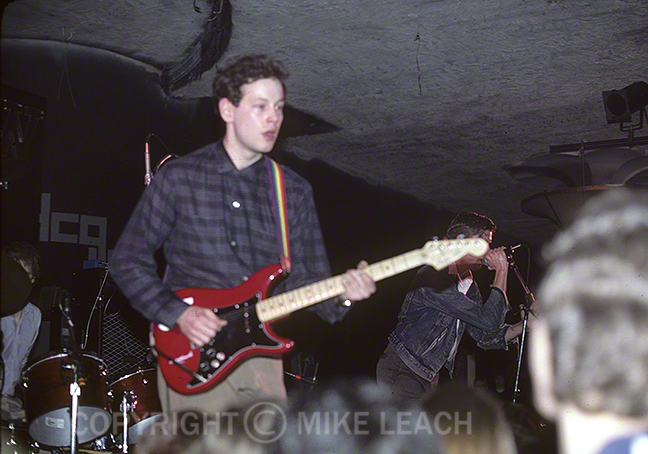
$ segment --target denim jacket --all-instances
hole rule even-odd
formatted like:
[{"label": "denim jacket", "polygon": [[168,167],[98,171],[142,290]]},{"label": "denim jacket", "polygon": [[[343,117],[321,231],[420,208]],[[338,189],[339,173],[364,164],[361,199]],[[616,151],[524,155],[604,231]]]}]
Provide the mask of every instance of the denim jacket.
[{"label": "denim jacket", "polygon": [[[424,266],[417,273],[409,289],[399,315],[396,329],[389,335],[389,343],[405,363],[416,373],[423,378],[430,380],[437,374],[444,365],[452,373],[454,366],[454,357],[450,357],[456,339],[458,345],[465,329],[482,349],[506,349],[505,333],[508,327],[504,322],[506,314],[509,308],[506,296],[499,288],[493,287],[488,298],[484,304],[476,282],[472,284],[465,295],[457,289],[458,275],[448,274],[446,270],[438,272],[429,266]],[[457,320],[461,320],[457,331]]]}]

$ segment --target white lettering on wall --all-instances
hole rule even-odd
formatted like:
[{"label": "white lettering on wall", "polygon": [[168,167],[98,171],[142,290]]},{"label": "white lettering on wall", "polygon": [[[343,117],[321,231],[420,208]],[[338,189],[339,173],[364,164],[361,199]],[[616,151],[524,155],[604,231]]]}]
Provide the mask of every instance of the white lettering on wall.
[{"label": "white lettering on wall", "polygon": [[106,260],[107,217],[102,217],[73,213],[51,212],[51,193],[41,193],[41,209],[39,218],[40,228],[39,241],[44,242],[55,242],[85,245],[89,246],[88,251],[88,260]]}]

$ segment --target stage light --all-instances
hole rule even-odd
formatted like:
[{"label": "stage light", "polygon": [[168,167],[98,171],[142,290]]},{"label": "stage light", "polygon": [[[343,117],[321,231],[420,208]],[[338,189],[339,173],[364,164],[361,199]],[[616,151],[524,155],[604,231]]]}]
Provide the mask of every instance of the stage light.
[{"label": "stage light", "polygon": [[603,91],[602,93],[608,124],[630,122],[632,121],[632,114],[644,108],[648,105],[648,83],[641,81],[630,84],[624,88],[617,90]]}]

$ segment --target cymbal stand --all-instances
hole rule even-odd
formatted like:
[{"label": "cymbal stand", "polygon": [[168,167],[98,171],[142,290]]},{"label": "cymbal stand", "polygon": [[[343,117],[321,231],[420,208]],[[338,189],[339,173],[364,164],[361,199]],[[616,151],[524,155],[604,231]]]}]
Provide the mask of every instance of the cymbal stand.
[{"label": "cymbal stand", "polygon": [[520,339],[520,344],[517,367],[515,384],[513,396],[513,403],[516,403],[518,397],[520,392],[519,386],[519,382],[526,335],[528,319],[530,308],[535,301],[535,298],[529,289],[518,268],[513,258],[513,250],[507,250],[507,259],[510,267],[514,272],[525,292],[525,307],[523,321],[523,327]]}]

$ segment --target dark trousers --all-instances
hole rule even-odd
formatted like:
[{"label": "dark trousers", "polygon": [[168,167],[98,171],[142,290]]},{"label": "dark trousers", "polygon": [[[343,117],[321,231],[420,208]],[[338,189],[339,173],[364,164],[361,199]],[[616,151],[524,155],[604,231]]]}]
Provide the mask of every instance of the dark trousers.
[{"label": "dark trousers", "polygon": [[388,346],[378,361],[376,370],[378,383],[381,387],[390,391],[395,398],[410,405],[419,403],[437,387],[439,375],[437,374],[431,382],[421,377],[411,370],[401,359],[391,346]]}]

